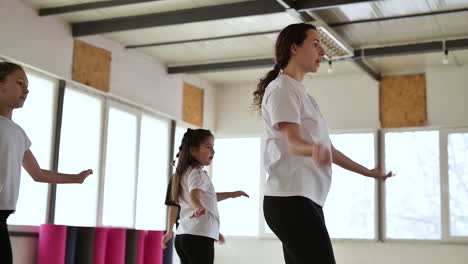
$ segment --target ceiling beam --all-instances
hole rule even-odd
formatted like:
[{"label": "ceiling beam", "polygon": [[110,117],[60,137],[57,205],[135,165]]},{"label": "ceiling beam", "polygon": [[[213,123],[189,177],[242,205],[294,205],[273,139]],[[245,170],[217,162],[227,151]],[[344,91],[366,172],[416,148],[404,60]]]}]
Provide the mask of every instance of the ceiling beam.
[{"label": "ceiling beam", "polygon": [[418,13],[406,15],[397,16],[385,17],[381,18],[367,19],[351,21],[344,22],[334,23],[329,24],[330,27],[338,27],[342,26],[360,24],[369,23],[380,22],[396,20],[401,19],[405,19],[419,17],[432,16],[446,14],[450,14],[455,13],[464,12],[468,11],[468,8],[463,8],[461,9],[456,9],[440,11],[422,13]]},{"label": "ceiling beam", "polygon": [[72,24],[72,33],[74,37],[81,36],[114,32],[117,31],[131,30],[151,27],[155,27],[206,21],[257,15],[264,15],[274,13],[284,12],[284,8],[275,2],[258,0],[254,1],[250,1],[228,4],[173,11],[143,15],[124,17],[102,20],[84,22]]},{"label": "ceiling beam", "polygon": [[229,70],[244,69],[248,69],[266,67],[272,67],[275,63],[273,58],[267,58],[265,59],[257,59],[238,61],[223,62],[206,64],[187,65],[179,66],[172,66],[168,67],[168,74],[183,73],[197,73],[208,72]]},{"label": "ceiling beam", "polygon": [[349,4],[364,3],[370,3],[378,1],[384,1],[382,0],[296,0],[298,1],[294,1],[295,5],[294,7],[297,11],[301,12],[302,11],[311,11],[323,9],[327,9],[337,7],[343,5]]},{"label": "ceiling beam", "polygon": [[391,56],[395,56],[410,55],[426,53],[441,51],[442,53],[443,49],[443,45],[442,41],[435,41],[433,42],[420,43],[412,44],[383,47],[374,48],[362,49],[355,50],[354,54],[353,59],[358,59],[373,58]]},{"label": "ceiling beam", "polygon": [[[397,56],[438,52],[438,51],[443,52],[443,41],[435,41],[431,42],[421,43],[393,46],[354,50],[356,54],[352,57],[344,60],[352,60],[356,61],[358,65],[365,59],[375,58],[389,56]],[[242,61],[226,62],[207,64],[186,65],[180,66],[168,66],[168,73],[192,73],[214,71],[236,70],[240,69],[251,68],[268,67],[274,65],[274,58],[267,58],[265,59],[257,59]],[[446,40],[446,47],[449,51],[454,50],[468,49],[468,38],[463,39],[451,40]],[[362,67],[366,72],[368,71]]]},{"label": "ceiling beam", "polygon": [[356,59],[352,61],[365,72],[373,79],[377,81],[380,81],[381,79],[381,74],[373,69],[364,61],[359,59]]},{"label": "ceiling beam", "polygon": [[199,42],[206,41],[219,40],[231,38],[246,37],[271,34],[276,34],[280,32],[280,30],[271,30],[273,31],[268,31],[256,32],[240,34],[230,35],[215,37],[203,38],[184,40],[179,41],[161,42],[147,44],[133,45],[126,46],[127,49],[143,48],[148,47],[162,46],[169,45],[181,44]]},{"label": "ceiling beam", "polygon": [[151,2],[162,1],[160,0],[111,0],[107,1],[92,2],[70,5],[62,6],[46,8],[40,8],[38,12],[39,16],[43,16],[58,15],[73,12],[86,11],[104,8],[116,7],[120,6],[140,3]]}]

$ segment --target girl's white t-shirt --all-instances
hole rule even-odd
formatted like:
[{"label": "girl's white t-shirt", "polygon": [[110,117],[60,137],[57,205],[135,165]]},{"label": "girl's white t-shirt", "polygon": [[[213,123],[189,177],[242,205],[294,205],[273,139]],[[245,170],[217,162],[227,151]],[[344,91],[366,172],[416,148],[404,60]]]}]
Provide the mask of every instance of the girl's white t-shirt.
[{"label": "girl's white t-shirt", "polygon": [[311,143],[324,145],[331,151],[331,145],[328,127],[314,98],[308,94],[303,84],[285,74],[281,74],[267,86],[262,102],[262,117],[265,124],[267,137],[264,155],[264,165],[269,176],[266,183],[265,196],[302,196],[310,199],[323,207],[330,188],[332,171],[330,166],[323,167],[316,164],[311,157],[301,156],[291,153],[285,140],[279,130],[278,123],[283,122],[295,123],[300,125],[303,139]]},{"label": "girl's white t-shirt", "polygon": [[25,151],[29,149],[31,145],[31,142],[22,128],[11,120],[0,115],[0,210],[15,210],[18,199],[21,175],[21,169]]},{"label": "girl's white t-shirt", "polygon": [[[182,176],[181,183],[182,191],[179,197],[180,213],[179,226],[177,230],[177,234],[188,234],[208,237],[218,241],[219,237],[219,232],[220,224],[216,193],[213,185],[207,174],[203,169],[195,167],[190,167]],[[190,218],[194,212],[189,202],[190,200],[190,192],[195,189],[199,189],[202,190],[201,201],[203,207],[207,210],[206,214],[196,218]]]}]

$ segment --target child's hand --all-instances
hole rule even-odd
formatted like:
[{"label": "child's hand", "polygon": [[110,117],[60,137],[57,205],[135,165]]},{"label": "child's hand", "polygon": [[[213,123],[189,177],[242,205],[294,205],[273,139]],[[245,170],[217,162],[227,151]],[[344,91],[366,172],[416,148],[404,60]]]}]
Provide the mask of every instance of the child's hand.
[{"label": "child's hand", "polygon": [[162,248],[165,249],[167,248],[167,243],[169,242],[173,235],[173,231],[172,230],[168,230],[164,236],[162,237],[161,244]]},{"label": "child's hand", "polygon": [[232,198],[237,198],[243,196],[247,197],[248,199],[249,197],[249,195],[242,191],[234,191],[236,192],[232,192]]},{"label": "child's hand", "polygon": [[371,170],[370,170],[367,176],[370,177],[374,178],[378,180],[382,180],[384,181],[388,178],[395,176],[395,174],[390,171],[390,172],[386,174],[382,172],[381,172],[379,168],[375,168]]},{"label": "child's hand", "polygon": [[219,234],[219,240],[218,240],[220,245],[226,244],[225,243],[225,238],[220,232]]},{"label": "child's hand", "polygon": [[93,174],[93,171],[90,169],[83,171],[78,174],[77,175],[77,183],[83,183],[86,178],[90,175]]},{"label": "child's hand", "polygon": [[200,208],[195,209],[193,215],[189,218],[196,218],[206,214],[206,209],[202,207],[198,207]]}]

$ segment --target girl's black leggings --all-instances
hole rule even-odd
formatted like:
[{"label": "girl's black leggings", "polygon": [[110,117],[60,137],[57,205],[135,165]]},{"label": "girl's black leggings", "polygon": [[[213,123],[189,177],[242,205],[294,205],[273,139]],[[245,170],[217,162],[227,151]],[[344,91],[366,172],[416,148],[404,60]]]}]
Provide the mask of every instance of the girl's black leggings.
[{"label": "girl's black leggings", "polygon": [[214,239],[202,236],[186,234],[177,235],[175,239],[175,245],[176,251],[181,261],[181,264],[214,264]]}]

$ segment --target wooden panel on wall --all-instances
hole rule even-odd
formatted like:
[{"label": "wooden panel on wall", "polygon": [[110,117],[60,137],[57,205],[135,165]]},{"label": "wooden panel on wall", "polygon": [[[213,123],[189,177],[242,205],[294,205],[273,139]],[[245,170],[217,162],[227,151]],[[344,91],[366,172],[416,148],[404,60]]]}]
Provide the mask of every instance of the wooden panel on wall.
[{"label": "wooden panel on wall", "polygon": [[72,78],[73,80],[95,88],[102,91],[109,92],[110,78],[111,52],[91,45],[79,40],[74,41],[73,65]]},{"label": "wooden panel on wall", "polygon": [[381,126],[384,128],[407,127],[422,126],[426,125],[427,121],[426,95],[425,78],[425,74],[419,74],[417,75],[393,76],[387,76],[383,77],[380,83],[380,114]]},{"label": "wooden panel on wall", "polygon": [[204,90],[202,89],[186,83],[184,83],[183,88],[183,119],[184,121],[195,125],[199,127],[203,127],[203,114],[204,94]]}]

